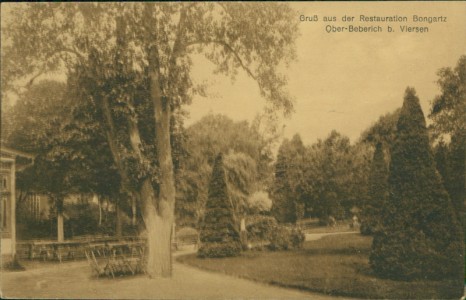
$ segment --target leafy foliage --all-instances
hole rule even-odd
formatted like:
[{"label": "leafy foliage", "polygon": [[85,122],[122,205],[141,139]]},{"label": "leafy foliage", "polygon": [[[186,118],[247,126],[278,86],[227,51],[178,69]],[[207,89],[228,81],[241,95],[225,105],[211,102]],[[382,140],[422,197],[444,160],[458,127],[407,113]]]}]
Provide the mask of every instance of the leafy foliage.
[{"label": "leafy foliage", "polygon": [[38,84],[30,86],[19,98],[15,106],[11,108],[8,114],[14,123],[4,124],[9,127],[7,135],[1,136],[4,141],[24,151],[39,154],[48,151],[56,140],[55,135],[62,127],[71,116],[72,108],[67,93],[66,84],[56,81],[44,80]]},{"label": "leafy foliage", "polygon": [[321,223],[327,224],[330,216],[339,219],[344,218],[349,212],[353,206],[361,206],[364,201],[367,194],[367,183],[370,164],[370,155],[371,151],[367,144],[361,143],[352,146],[348,138],[333,130],[325,140],[320,140],[309,148],[305,169],[306,171],[302,189],[305,191],[305,197],[307,210],[311,211],[311,215],[320,219]]},{"label": "leafy foliage", "polygon": [[447,189],[448,191],[447,183],[449,179],[450,172],[449,168],[448,159],[449,150],[448,147],[443,140],[440,140],[438,144],[433,148],[434,159],[436,164],[436,167],[441,177],[442,181]]},{"label": "leafy foliage", "polygon": [[380,116],[378,120],[372,125],[361,133],[360,141],[365,143],[369,143],[375,146],[381,142],[384,149],[388,149],[392,145],[395,138],[396,132],[396,126],[400,113],[400,109],[396,109],[396,110],[390,113]]},{"label": "leafy foliage", "polygon": [[216,158],[212,174],[212,178],[209,187],[209,196],[206,205],[206,212],[200,230],[200,238],[201,244],[198,253],[198,257],[218,257],[235,256],[240,254],[241,248],[238,227],[234,219],[233,207],[229,195],[224,171],[222,154],[219,154]]},{"label": "leafy foliage", "polygon": [[248,197],[251,195],[255,188],[256,180],[256,171],[257,169],[255,161],[249,156],[243,153],[236,153],[232,152],[225,156],[224,165],[227,183],[231,201],[234,209],[235,215],[238,219],[240,215],[245,215],[248,211]]},{"label": "leafy foliage", "polygon": [[278,226],[277,222],[275,218],[271,216],[258,215],[248,216],[247,220],[246,231],[247,231],[248,241],[255,242],[268,241],[270,237],[272,231]]},{"label": "leafy foliage", "polygon": [[267,193],[263,191],[259,191],[252,194],[248,199],[248,204],[249,212],[253,214],[263,213],[264,214],[268,213],[271,209],[272,205],[272,201]]},{"label": "leafy foliage", "polygon": [[289,250],[294,249],[301,248],[305,240],[305,236],[303,232],[299,229],[295,227],[284,226],[282,225],[278,225],[270,231],[269,239],[270,243],[267,248],[274,251],[285,250]]},{"label": "leafy foliage", "polygon": [[437,155],[445,157],[437,157],[437,166],[443,178],[446,187],[452,200],[458,218],[463,224],[463,229],[466,233],[466,225],[464,222],[465,217],[464,200],[466,196],[466,132],[466,56],[462,55],[459,59],[455,68],[442,68],[438,73],[438,84],[442,93],[434,98],[429,116],[433,122],[430,127],[434,133],[434,137],[441,141],[445,135],[450,137],[450,143],[447,150],[439,145]]},{"label": "leafy foliage", "polygon": [[[383,229],[375,235],[370,256],[370,261],[373,269],[379,275],[400,280],[418,278],[438,279],[443,278],[453,278],[462,281],[463,275],[463,243],[462,232],[452,209],[452,205],[438,175],[429,145],[429,139],[424,116],[414,89],[408,88],[405,94],[404,101],[398,122],[395,143],[392,149],[388,183],[389,187],[389,201],[384,209],[383,220]],[[462,282],[458,287],[462,294]]]},{"label": "leafy foliage", "polygon": [[291,141],[285,139],[282,143],[278,151],[277,158],[275,165],[275,176],[273,185],[271,189],[271,197],[273,202],[272,209],[272,213],[279,222],[286,223],[295,223],[298,219],[303,217],[303,213],[300,213],[299,207],[303,205],[303,195],[300,184],[303,180],[305,152],[305,148],[301,140],[300,136],[296,134]]},{"label": "leafy foliage", "polygon": [[[18,176],[18,187],[26,193],[31,191],[45,194],[49,196],[56,213],[59,214],[63,212],[63,198],[74,190],[75,171],[80,168],[76,158],[76,152],[67,151],[65,140],[67,136],[63,132],[72,115],[72,107],[65,84],[53,81],[43,81],[31,86],[19,98],[14,108],[10,111],[13,122],[9,123],[8,134],[5,138],[5,143],[13,147],[36,155],[33,165]],[[19,218],[24,218],[19,220],[28,225],[35,225],[44,226],[44,224],[32,224],[20,210]],[[24,207],[24,199],[20,199],[18,208]]]},{"label": "leafy foliage", "polygon": [[227,182],[235,209],[235,214],[244,214],[248,209],[247,197],[251,194],[265,185],[270,169],[269,165],[271,160],[270,144],[256,128],[246,122],[235,122],[225,116],[219,115],[208,115],[186,129],[186,154],[182,162],[183,167],[178,177],[177,188],[177,203],[176,211],[178,218],[177,222],[182,225],[196,226],[203,215],[208,192],[208,187],[212,172],[213,159],[218,152],[226,153],[224,161]]},{"label": "leafy foliage", "polygon": [[448,159],[449,170],[450,172],[446,185],[450,195],[457,217],[463,224],[464,231],[466,231],[464,199],[466,198],[466,135],[464,131],[462,136],[457,135],[452,137]]},{"label": "leafy foliage", "polygon": [[451,136],[462,135],[466,130],[466,55],[464,55],[459,58],[457,65],[454,69],[448,68],[450,67],[440,69],[438,73],[439,78],[437,82],[441,90],[441,94],[435,97],[433,101],[429,117],[433,120],[431,127],[433,130],[435,137],[447,134]]},{"label": "leafy foliage", "polygon": [[380,230],[382,219],[382,213],[387,201],[388,193],[388,171],[384,157],[381,143],[378,143],[375,150],[370,170],[368,188],[368,197],[367,201],[363,207],[363,210],[361,218],[361,233],[366,234],[372,234]]},{"label": "leafy foliage", "polygon": [[458,220],[462,223],[464,232],[466,230],[464,220],[465,209],[464,209],[466,170],[466,163],[465,159],[466,155],[466,145],[465,143],[466,139],[456,136],[452,137],[451,142],[447,144],[440,140],[434,149],[434,156],[437,169],[440,174],[444,185],[449,194]]},{"label": "leafy foliage", "polygon": [[268,249],[273,251],[297,249],[302,247],[305,239],[304,233],[297,226],[288,226],[277,223],[276,219],[272,216],[258,215],[249,216],[247,220],[247,224],[246,228],[248,236],[248,241],[262,245],[257,249],[263,249],[264,245]]}]

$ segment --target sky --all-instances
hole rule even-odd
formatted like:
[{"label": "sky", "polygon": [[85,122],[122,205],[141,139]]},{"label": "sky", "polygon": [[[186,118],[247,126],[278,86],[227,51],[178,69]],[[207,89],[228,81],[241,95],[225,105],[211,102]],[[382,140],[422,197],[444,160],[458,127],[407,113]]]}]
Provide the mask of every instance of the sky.
[{"label": "sky", "polygon": [[[370,126],[383,114],[393,111],[402,105],[404,92],[407,86],[416,88],[425,116],[429,112],[431,100],[440,92],[437,85],[437,71],[443,67],[454,67],[461,55],[466,55],[466,2],[460,2],[295,2],[290,4],[296,11],[296,17],[318,15],[319,22],[299,22],[300,35],[296,43],[298,58],[286,72],[289,82],[289,91],[295,101],[295,111],[290,118],[282,120],[284,126],[283,137],[290,138],[298,132],[306,145],[313,143],[319,138],[323,139],[334,129],[350,138],[352,142],[356,141],[363,130]],[[257,83],[242,72],[233,84],[229,78],[221,76],[213,77],[210,63],[200,58],[196,58],[193,71],[195,81],[208,81],[209,98],[197,97],[187,109],[191,116],[184,124],[190,125],[209,113],[222,113],[235,120],[252,120],[256,114],[262,111],[265,101],[259,94]],[[354,16],[357,21],[352,25],[381,25],[385,32],[369,33],[328,33],[324,30],[327,25],[348,26],[340,20],[345,15]],[[408,23],[359,23],[360,14],[371,16],[407,16]],[[447,22],[427,23],[412,22],[413,15],[428,17],[445,16]],[[400,31],[400,25],[429,27],[429,33],[404,33]],[[323,22],[323,16],[337,16],[337,22]],[[391,25],[395,32],[386,33],[386,25]]]},{"label": "sky", "polygon": [[[425,115],[429,112],[431,100],[440,92],[436,83],[438,70],[443,67],[454,67],[461,55],[466,55],[466,2],[289,2],[290,6],[296,11],[296,21],[302,16],[318,16],[319,21],[299,21],[299,36],[296,42],[297,58],[285,72],[288,78],[288,89],[294,100],[295,112],[288,118],[282,118],[279,126],[283,126],[283,137],[290,138],[298,132],[304,143],[308,145],[326,137],[334,129],[349,137],[354,143],[363,131],[376,121],[381,115],[391,112],[402,105],[404,91],[408,85],[416,89]],[[208,98],[197,96],[191,105],[184,107],[190,114],[184,125],[189,126],[209,113],[226,115],[236,121],[245,120],[250,121],[263,110],[266,101],[260,96],[257,83],[242,70],[234,83],[227,77],[212,74],[214,66],[204,58],[197,56],[194,60],[192,72],[194,82],[208,84]],[[383,32],[372,33],[326,32],[326,25],[343,26],[356,25],[379,25],[383,27]],[[407,16],[408,23],[360,23],[358,17],[362,14],[369,16]],[[413,15],[428,17],[446,16],[446,22],[428,23],[411,22]],[[404,33],[399,30],[399,25],[420,26],[429,26],[429,33]],[[356,21],[351,23],[342,22],[342,16],[354,16]],[[323,17],[337,17],[337,22],[324,22]],[[386,33],[386,25],[392,26],[396,32]],[[2,16],[7,15],[7,6],[2,5]],[[61,76],[52,73],[51,78],[56,79]]]}]

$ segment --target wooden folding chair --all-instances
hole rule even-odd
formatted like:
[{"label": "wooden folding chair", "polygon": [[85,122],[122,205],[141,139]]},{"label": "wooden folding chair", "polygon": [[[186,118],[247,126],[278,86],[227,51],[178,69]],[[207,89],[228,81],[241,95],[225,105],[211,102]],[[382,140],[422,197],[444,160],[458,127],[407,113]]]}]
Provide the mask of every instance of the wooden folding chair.
[{"label": "wooden folding chair", "polygon": [[114,274],[112,269],[111,268],[108,263],[105,267],[100,266],[92,250],[86,250],[85,253],[87,259],[91,268],[92,272],[98,277],[102,276],[103,275],[107,275],[111,274],[114,279]]},{"label": "wooden folding chair", "polygon": [[147,263],[145,249],[145,245],[141,245],[141,247],[138,247],[139,252],[137,261],[136,268],[137,271],[142,273],[147,274]]}]

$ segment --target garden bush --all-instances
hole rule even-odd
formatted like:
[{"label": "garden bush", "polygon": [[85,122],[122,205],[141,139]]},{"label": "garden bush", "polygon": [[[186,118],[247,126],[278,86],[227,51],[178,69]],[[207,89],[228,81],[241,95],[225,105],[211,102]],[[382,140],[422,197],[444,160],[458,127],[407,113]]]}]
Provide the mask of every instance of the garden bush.
[{"label": "garden bush", "polygon": [[277,225],[270,231],[269,240],[270,244],[268,245],[268,249],[274,251],[283,250],[287,250],[301,248],[305,239],[305,236],[301,229],[294,227],[281,225]]},{"label": "garden bush", "polygon": [[253,242],[262,241],[268,240],[272,231],[278,226],[275,218],[271,216],[256,215],[248,218],[246,228],[247,232],[248,240]]},{"label": "garden bush", "polygon": [[368,222],[367,222],[363,219],[361,223],[360,229],[360,233],[363,235],[373,235],[374,233],[373,227],[368,224]]},{"label": "garden bush", "polygon": [[260,244],[259,250],[262,250],[264,245],[268,249],[274,251],[301,248],[305,238],[304,233],[298,227],[291,225],[287,226],[287,225],[278,224],[275,218],[271,216],[258,215],[248,217],[248,224],[246,227],[249,242]]},{"label": "garden bush", "polygon": [[237,242],[230,242],[228,243],[222,242],[218,243],[213,243],[205,244],[197,251],[197,256],[201,258],[219,258],[236,256],[240,254],[242,249],[241,244]]}]

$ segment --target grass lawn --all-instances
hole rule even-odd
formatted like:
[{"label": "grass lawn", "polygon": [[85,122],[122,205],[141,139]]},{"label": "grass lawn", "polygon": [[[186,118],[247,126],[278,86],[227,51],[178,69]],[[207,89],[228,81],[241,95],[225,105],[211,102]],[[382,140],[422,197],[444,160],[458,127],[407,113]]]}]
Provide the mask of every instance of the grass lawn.
[{"label": "grass lawn", "polygon": [[224,273],[258,281],[333,295],[375,299],[458,299],[458,286],[449,281],[423,281],[403,282],[377,278],[372,275],[368,261],[371,242],[371,238],[355,234],[342,234],[325,237],[319,240],[306,242],[303,249],[277,252],[259,251],[244,252],[240,257],[217,259],[200,259],[194,254],[179,257],[178,261],[200,268]]}]

